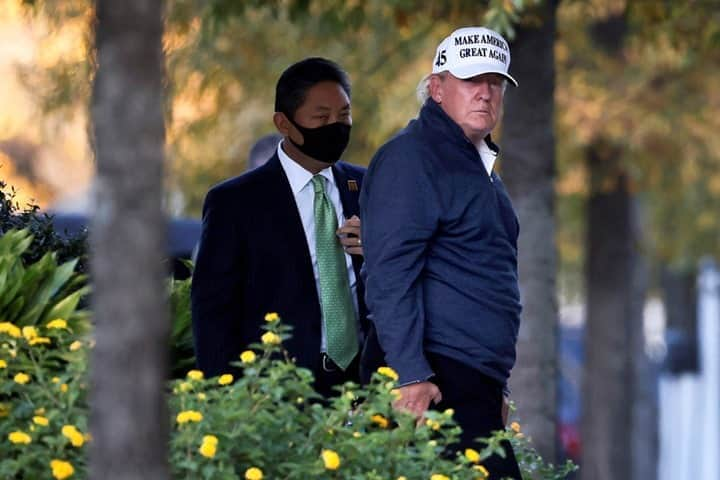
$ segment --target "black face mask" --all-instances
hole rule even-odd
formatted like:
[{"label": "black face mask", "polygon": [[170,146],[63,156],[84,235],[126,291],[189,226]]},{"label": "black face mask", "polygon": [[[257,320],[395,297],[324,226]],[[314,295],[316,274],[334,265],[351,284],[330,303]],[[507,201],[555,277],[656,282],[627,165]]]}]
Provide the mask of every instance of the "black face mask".
[{"label": "black face mask", "polygon": [[306,128],[298,124],[287,116],[290,121],[304,137],[304,143],[299,145],[289,137],[291,143],[307,156],[325,163],[331,164],[337,162],[345,149],[349,141],[351,126],[347,124],[339,122],[334,123],[315,128]]}]

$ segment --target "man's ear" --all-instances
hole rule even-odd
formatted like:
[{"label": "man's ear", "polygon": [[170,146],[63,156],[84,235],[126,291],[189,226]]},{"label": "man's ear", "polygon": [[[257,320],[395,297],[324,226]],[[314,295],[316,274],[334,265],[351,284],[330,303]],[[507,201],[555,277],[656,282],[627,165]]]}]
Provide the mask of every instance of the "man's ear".
[{"label": "man's ear", "polygon": [[437,103],[442,103],[442,94],[443,90],[442,85],[442,78],[438,75],[431,75],[429,82],[429,89],[430,97]]},{"label": "man's ear", "polygon": [[275,112],[273,116],[273,122],[277,129],[280,134],[284,137],[288,137],[290,134],[290,123],[285,114],[281,112]]}]

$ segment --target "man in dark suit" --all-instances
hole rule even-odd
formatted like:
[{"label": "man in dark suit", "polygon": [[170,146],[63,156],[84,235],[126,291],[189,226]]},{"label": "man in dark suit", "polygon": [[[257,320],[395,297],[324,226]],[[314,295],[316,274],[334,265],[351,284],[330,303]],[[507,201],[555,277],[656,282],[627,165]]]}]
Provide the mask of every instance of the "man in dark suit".
[{"label": "man in dark suit", "polygon": [[277,312],[293,329],[293,337],[284,345],[300,366],[310,369],[316,377],[315,387],[323,396],[331,395],[333,386],[348,380],[358,381],[358,356],[368,325],[359,273],[362,262],[358,200],[364,169],[338,161],[348,142],[351,127],[350,86],[346,73],[335,63],[321,58],[308,58],[291,66],[281,75],[276,88],[274,123],[283,138],[274,155],[262,166],[213,187],[208,193],[203,210],[203,230],[192,285],[193,330],[198,367],[209,377],[233,370],[229,365],[248,344],[259,340],[266,312]]}]

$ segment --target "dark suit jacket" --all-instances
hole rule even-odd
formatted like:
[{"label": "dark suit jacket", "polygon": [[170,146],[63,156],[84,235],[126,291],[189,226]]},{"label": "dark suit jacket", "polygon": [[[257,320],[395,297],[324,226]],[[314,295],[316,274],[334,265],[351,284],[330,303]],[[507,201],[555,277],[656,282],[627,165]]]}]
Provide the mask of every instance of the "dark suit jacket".
[{"label": "dark suit jacket", "polygon": [[[284,322],[293,326],[293,337],[284,345],[300,366],[308,368],[315,373],[320,372],[321,310],[308,247],[300,216],[287,178],[276,153],[265,165],[213,187],[207,195],[203,210],[203,229],[192,284],[192,311],[194,340],[198,366],[208,377],[232,371],[228,363],[237,360],[240,352],[253,342],[259,342],[266,312],[277,312]],[[358,200],[364,169],[341,162],[332,167],[346,218],[358,214]],[[362,257],[352,256],[356,275],[360,323],[363,333],[369,330],[360,271]],[[349,192],[348,180],[356,181],[358,189]]]}]

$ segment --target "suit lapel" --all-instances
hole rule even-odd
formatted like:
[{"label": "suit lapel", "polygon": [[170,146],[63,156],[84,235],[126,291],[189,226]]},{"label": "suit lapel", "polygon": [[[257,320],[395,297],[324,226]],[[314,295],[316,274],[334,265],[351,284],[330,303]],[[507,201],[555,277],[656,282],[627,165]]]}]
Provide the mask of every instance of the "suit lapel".
[{"label": "suit lapel", "polygon": [[332,166],[333,173],[340,194],[340,198],[343,208],[343,212],[346,219],[359,214],[359,206],[358,202],[359,194],[359,185],[355,179],[350,179],[339,165],[336,164]]},{"label": "suit lapel", "polygon": [[299,211],[288,179],[276,154],[266,163],[272,180],[267,184],[274,199],[274,207],[276,211],[276,223],[277,231],[275,235],[282,239],[283,247],[288,253],[288,258],[296,259],[296,264],[306,283],[313,286],[313,290],[316,290],[311,257]]}]

